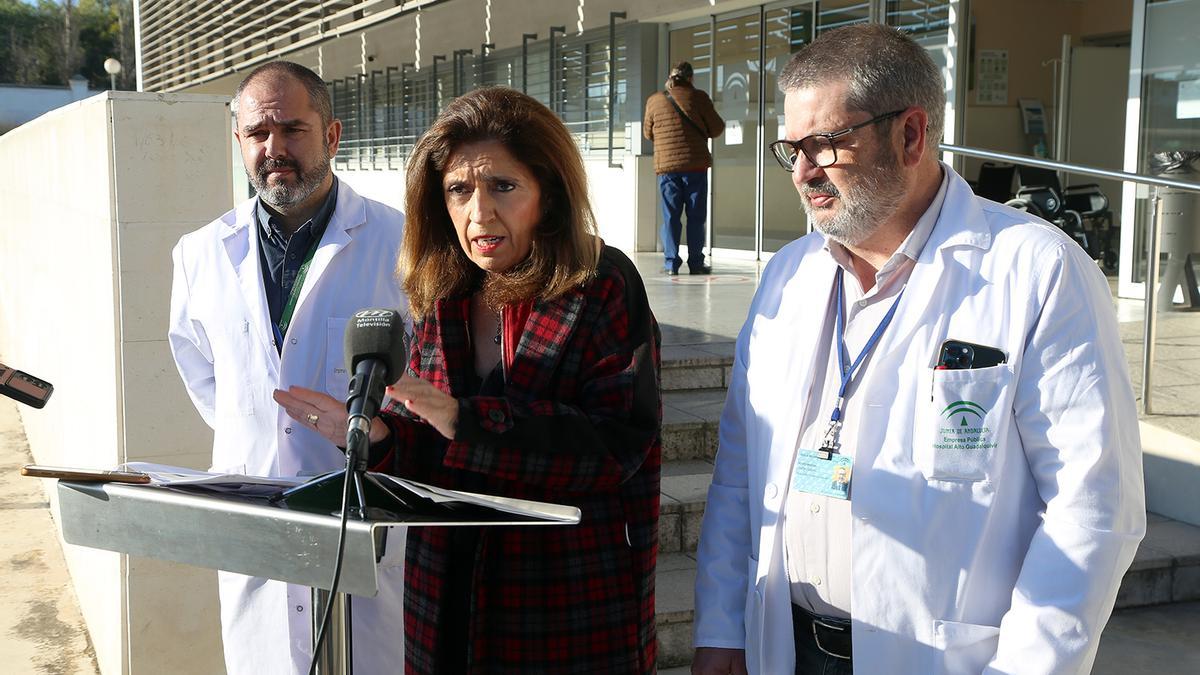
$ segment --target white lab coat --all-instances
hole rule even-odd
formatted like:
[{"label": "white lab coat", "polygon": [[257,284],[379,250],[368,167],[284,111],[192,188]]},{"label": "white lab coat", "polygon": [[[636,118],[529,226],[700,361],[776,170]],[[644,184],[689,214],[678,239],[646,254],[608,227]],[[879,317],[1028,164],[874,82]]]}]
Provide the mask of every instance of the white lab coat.
[{"label": "white lab coat", "polygon": [[[212,470],[267,476],[293,476],[339,469],[346,465],[343,452],[306,425],[292,420],[271,397],[274,389],[298,384],[343,399],[349,386],[343,355],[343,331],[348,318],[364,307],[405,308],[406,302],[393,272],[402,232],[403,216],[392,208],[359,196],[344,182],[339,183],[335,208],[306,276],[282,353],[276,351],[262,280],[254,214],[258,198],[248,200],[214,222],[183,237],[173,251],[174,270],[169,341],[179,372],[198,411],[214,431]],[[220,571],[221,619],[227,669],[234,675],[269,675],[307,672],[311,655],[310,589]],[[356,673],[395,673],[403,664],[403,530],[392,530],[380,573],[378,597],[352,600]]]},{"label": "white lab coat", "polygon": [[[1088,673],[1117,591],[1146,527],[1140,446],[1133,396],[1107,284],[1091,259],[1058,229],[1028,215],[975,197],[960,176],[950,173],[946,200],[894,317],[855,392],[865,407],[858,436],[842,442],[856,449],[851,485],[853,658],[856,672],[923,675],[998,673]],[[750,673],[792,675],[795,657],[780,517],[812,375],[826,365],[812,362],[837,268],[816,232],[791,243],[770,260],[737,343],[733,376],[720,426],[720,443],[698,551],[695,645],[745,649]],[[947,402],[970,399],[988,410],[981,425],[990,449],[957,453],[933,448]],[[949,338],[998,347],[1009,355],[1005,365],[977,370],[933,370],[939,345]]]}]

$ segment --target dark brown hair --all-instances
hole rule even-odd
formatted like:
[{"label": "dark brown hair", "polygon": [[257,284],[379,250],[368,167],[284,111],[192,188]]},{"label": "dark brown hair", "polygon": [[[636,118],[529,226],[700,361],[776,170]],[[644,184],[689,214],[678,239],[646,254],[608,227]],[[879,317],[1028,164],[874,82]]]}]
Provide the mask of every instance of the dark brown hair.
[{"label": "dark brown hair", "polygon": [[242,93],[247,86],[257,79],[274,79],[292,77],[304,86],[309,96],[312,108],[319,114],[323,126],[328,126],[333,119],[331,96],[327,85],[314,71],[302,65],[287,61],[272,61],[257,67],[239,83],[232,98],[231,107],[236,119]]},{"label": "dark brown hair", "polygon": [[689,84],[692,82],[694,73],[692,65],[686,61],[680,61],[673,66],[669,76],[673,84]]},{"label": "dark brown hair", "polygon": [[600,244],[587,190],[587,178],[579,151],[563,123],[539,101],[517,91],[502,87],[483,87],[451,101],[416,144],[406,169],[406,225],[397,267],[415,319],[428,317],[439,299],[470,293],[482,282],[483,272],[463,252],[445,204],[442,177],[451,154],[466,143],[497,141],[535,176],[542,194],[543,218],[535,229],[529,258],[502,274],[487,279],[486,298],[492,307],[532,299],[552,299],[591,280],[596,270]]}]

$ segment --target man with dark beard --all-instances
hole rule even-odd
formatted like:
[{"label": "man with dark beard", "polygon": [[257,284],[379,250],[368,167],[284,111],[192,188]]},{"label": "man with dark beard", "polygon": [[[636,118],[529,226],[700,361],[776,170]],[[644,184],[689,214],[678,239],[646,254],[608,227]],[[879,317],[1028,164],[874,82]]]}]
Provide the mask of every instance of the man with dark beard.
[{"label": "man with dark beard", "polygon": [[[258,194],[205,227],[184,236],[175,248],[169,341],[180,374],[197,410],[214,431],[212,470],[262,476],[309,475],[344,467],[344,454],[321,434],[346,425],[345,417],[310,417],[302,424],[290,419],[273,398],[275,390],[297,385],[344,399],[349,388],[342,347],[345,322],[359,309],[374,306],[396,308],[407,305],[393,272],[403,226],[400,212],[360,196],[331,173],[331,159],[338,147],[342,124],[332,117],[329,91],[319,76],[301,65],[273,61],[250,72],[233,96],[234,130],[248,178]],[[311,656],[311,625],[309,589],[220,571],[221,614],[226,665],[231,674],[264,675],[307,673]],[[391,672],[402,663],[403,538],[392,536],[381,571],[379,596],[353,602],[355,664],[361,672]]]},{"label": "man with dark beard", "polygon": [[1064,232],[1028,215],[974,196],[963,179],[936,158],[945,109],[943,76],[923,47],[893,28],[861,24],[824,33],[790,60],[780,74],[787,137],[769,148],[794,182],[815,232],[790,244],[771,257],[739,337],[698,551],[693,673],[895,673],[1086,673],[1146,523],[1137,419],[1108,286],[1093,261]]}]

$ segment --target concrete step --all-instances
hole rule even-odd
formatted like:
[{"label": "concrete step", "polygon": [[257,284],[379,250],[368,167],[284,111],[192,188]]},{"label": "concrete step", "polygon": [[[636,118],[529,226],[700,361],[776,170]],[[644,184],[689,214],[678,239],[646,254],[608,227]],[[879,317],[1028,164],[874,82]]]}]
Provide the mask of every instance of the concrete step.
[{"label": "concrete step", "polygon": [[[1148,530],[1129,571],[1125,574],[1117,596],[1116,609],[1125,609],[1157,604],[1190,602],[1200,600],[1200,528],[1151,513],[1148,517]],[[656,584],[656,604],[659,641],[658,663],[662,674],[677,672],[668,669],[690,665],[696,565],[694,550],[690,553],[670,553],[659,556]]]},{"label": "concrete step", "polygon": [[701,459],[710,461],[715,455],[717,447],[717,431],[726,391],[721,389],[663,392],[662,461]]},{"label": "concrete step", "polygon": [[1116,608],[1134,607],[1157,604],[1200,600],[1200,528],[1153,513],[1148,513],[1147,533],[1140,545],[1130,569],[1126,574],[1116,600]]},{"label": "concrete step", "polygon": [[656,584],[656,611],[658,646],[658,665],[660,669],[690,665],[692,656],[692,629],[694,606],[694,585],[696,570],[696,559],[689,554],[675,553],[658,556]]},{"label": "concrete step", "polygon": [[661,374],[663,391],[674,391],[724,389],[728,387],[733,358],[734,342],[711,342],[686,345],[665,345],[661,351]]},{"label": "concrete step", "polygon": [[695,553],[708,489],[711,482],[713,467],[711,462],[703,460],[684,460],[664,463],[662,468],[659,531],[660,553]]}]

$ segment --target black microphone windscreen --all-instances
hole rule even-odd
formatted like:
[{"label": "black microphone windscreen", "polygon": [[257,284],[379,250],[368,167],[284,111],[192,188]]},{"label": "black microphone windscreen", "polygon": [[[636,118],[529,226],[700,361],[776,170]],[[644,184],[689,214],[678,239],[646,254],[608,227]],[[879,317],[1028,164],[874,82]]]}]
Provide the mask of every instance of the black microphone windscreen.
[{"label": "black microphone windscreen", "polygon": [[377,359],[383,363],[387,371],[387,382],[394,382],[404,371],[408,356],[408,347],[403,316],[395,310],[379,308],[361,310],[353,315],[347,324],[344,336],[344,351],[348,372],[353,374],[361,361],[369,359]]}]

